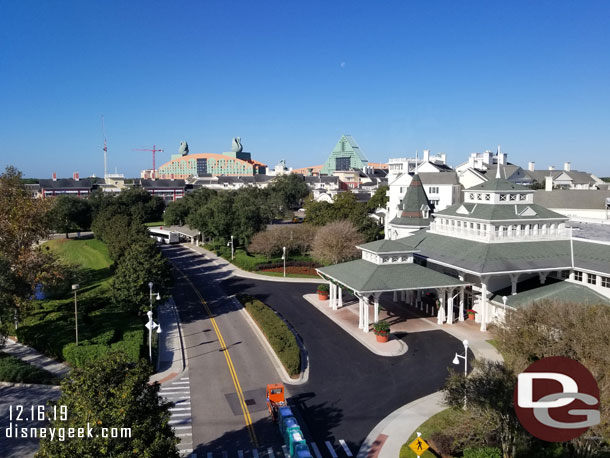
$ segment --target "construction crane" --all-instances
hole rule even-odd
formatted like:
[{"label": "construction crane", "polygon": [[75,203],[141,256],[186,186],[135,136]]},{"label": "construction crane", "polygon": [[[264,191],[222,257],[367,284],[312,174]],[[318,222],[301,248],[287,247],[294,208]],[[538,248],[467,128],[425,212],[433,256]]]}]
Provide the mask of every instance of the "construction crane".
[{"label": "construction crane", "polygon": [[165,150],[161,149],[157,149],[155,144],[152,149],[143,149],[145,148],[137,149],[132,149],[132,151],[147,151],[152,152],[152,177],[154,180],[156,173],[156,168],[155,153],[158,152],[162,152]]},{"label": "construction crane", "polygon": [[104,117],[105,116],[101,115],[102,124],[102,128],[104,140],[103,153],[104,151],[104,177],[106,180],[107,174],[107,145],[105,128],[104,121]]}]

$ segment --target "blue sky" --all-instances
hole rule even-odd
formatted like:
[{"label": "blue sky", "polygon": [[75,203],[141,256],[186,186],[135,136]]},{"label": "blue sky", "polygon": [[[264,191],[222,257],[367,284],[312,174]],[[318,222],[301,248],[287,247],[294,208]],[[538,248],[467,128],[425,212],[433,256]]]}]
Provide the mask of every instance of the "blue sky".
[{"label": "blue sky", "polygon": [[157,157],[157,166],[178,150],[181,139],[188,142],[192,153],[229,151],[232,137],[240,136],[245,149],[255,158],[272,166],[284,157],[293,168],[322,163],[343,132],[353,135],[372,162],[428,150],[447,153],[452,166],[465,161],[469,153],[502,147],[511,162],[525,166],[534,159],[539,169],[571,160],[573,168],[610,176],[610,3],[589,1],[466,1],[258,1],[68,1],[0,0],[0,167],[12,163],[30,177],[70,176],[72,172],[103,174],[101,115],[105,116],[109,153],[109,168],[136,177],[141,169],[151,167],[150,153],[130,151],[155,144],[166,150]]}]

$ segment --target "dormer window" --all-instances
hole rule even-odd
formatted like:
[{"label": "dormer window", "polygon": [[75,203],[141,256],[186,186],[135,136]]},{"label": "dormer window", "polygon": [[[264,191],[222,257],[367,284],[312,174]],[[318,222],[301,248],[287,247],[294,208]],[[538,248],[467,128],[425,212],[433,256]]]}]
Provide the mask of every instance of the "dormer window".
[{"label": "dormer window", "polygon": [[422,205],[420,209],[421,213],[422,211],[422,216],[424,219],[428,219],[429,218],[429,214],[430,208],[426,205]]}]

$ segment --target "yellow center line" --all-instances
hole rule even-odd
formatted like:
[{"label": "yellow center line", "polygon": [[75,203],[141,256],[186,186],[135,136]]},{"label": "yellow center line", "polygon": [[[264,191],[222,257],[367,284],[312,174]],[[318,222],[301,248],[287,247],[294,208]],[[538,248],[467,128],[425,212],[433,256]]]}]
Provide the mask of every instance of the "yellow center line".
[{"label": "yellow center line", "polygon": [[208,315],[220,344],[223,353],[235,388],[243,415],[251,440],[255,447],[258,447],[258,443],[249,411],[247,407],[241,386],[226,344],[212,312],[207,303],[202,296],[197,288],[185,274],[179,268],[174,265],[175,268],[191,287],[198,297]]}]

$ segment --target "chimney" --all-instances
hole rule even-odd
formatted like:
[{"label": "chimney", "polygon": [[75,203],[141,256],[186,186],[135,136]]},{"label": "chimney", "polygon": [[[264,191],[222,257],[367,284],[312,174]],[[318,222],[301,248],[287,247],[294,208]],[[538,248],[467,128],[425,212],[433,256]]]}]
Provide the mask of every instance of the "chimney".
[{"label": "chimney", "polygon": [[78,172],[74,172],[73,174],[73,178],[75,181],[79,181],[79,174]]},{"label": "chimney", "polygon": [[564,165],[564,171],[568,171],[567,172],[571,171],[571,163],[569,162],[565,162]]},{"label": "chimney", "polygon": [[549,166],[548,169],[549,171],[553,171],[555,170],[555,166]]},{"label": "chimney", "polygon": [[445,153],[441,153],[440,155],[441,161],[443,165],[446,165],[446,155]]},{"label": "chimney", "polygon": [[545,176],[545,191],[552,191],[553,187],[553,177],[551,176]]},{"label": "chimney", "polygon": [[56,172],[53,172],[52,175],[52,179],[53,181],[57,181],[57,176]]},{"label": "chimney", "polygon": [[475,153],[471,153],[470,157],[469,158],[469,167],[471,168],[475,168]]},{"label": "chimney", "polygon": [[529,162],[528,163],[528,170],[531,171],[535,171],[535,162],[531,161]]},{"label": "chimney", "polygon": [[423,162],[429,162],[429,160],[430,150],[423,150]]},{"label": "chimney", "polygon": [[506,163],[506,153],[500,153],[499,151],[497,161],[499,165],[505,165]]}]

